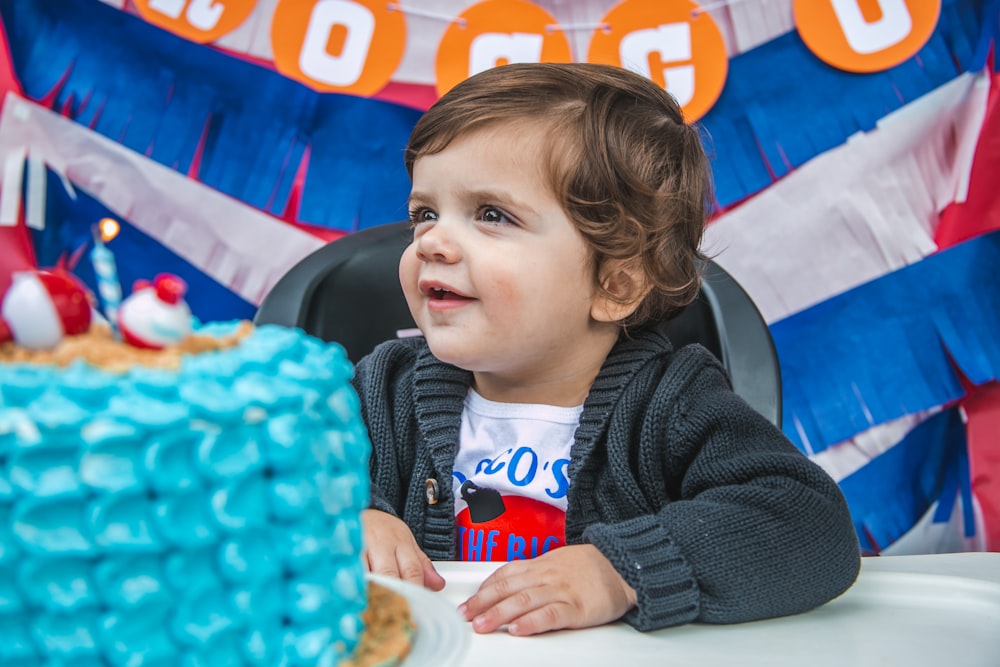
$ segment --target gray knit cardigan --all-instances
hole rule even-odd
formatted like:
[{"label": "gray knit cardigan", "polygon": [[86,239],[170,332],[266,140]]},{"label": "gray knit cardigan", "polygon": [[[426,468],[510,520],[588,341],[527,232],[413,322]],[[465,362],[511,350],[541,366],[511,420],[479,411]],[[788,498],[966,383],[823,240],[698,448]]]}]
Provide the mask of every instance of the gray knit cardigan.
[{"label": "gray knit cardigan", "polygon": [[[710,353],[696,344],[674,351],[666,336],[649,329],[620,342],[611,351],[587,396],[571,453],[565,543],[591,543],[599,549],[637,593],[639,603],[622,619],[642,631],[690,622],[733,623],[803,612],[822,604],[846,590],[856,579],[860,563],[859,545],[844,498],[832,479],[803,455],[769,422],[733,393],[725,370]],[[451,560],[456,554],[455,507],[451,481],[464,400],[472,379],[471,373],[438,361],[419,337],[384,343],[357,364],[354,382],[373,446],[371,459],[372,507],[403,518],[430,559]],[[436,481],[440,496],[434,504],[427,502],[427,480]]]}]

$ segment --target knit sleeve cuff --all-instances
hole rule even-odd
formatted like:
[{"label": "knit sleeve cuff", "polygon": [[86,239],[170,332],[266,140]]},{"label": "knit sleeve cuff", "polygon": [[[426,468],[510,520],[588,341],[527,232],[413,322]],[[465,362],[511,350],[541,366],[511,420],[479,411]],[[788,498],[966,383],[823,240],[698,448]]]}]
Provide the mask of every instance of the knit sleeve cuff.
[{"label": "knit sleeve cuff", "polygon": [[621,619],[638,630],[647,631],[687,623],[697,619],[700,612],[700,592],[691,566],[663,528],[653,516],[644,516],[614,524],[593,524],[583,534],[584,540],[598,548],[637,594],[637,605]]}]

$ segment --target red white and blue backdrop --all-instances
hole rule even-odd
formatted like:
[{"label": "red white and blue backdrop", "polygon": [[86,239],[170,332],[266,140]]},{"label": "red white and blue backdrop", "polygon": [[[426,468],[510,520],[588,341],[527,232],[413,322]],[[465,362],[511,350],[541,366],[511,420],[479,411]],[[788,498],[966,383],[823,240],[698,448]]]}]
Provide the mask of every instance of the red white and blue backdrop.
[{"label": "red white and blue backdrop", "polygon": [[66,263],[96,291],[94,275],[86,256],[95,222],[110,215],[122,228],[110,243],[126,294],[135,280],[169,270],[189,283],[189,305],[202,321],[251,317],[267,290],[290,266],[320,245],[356,230],[404,218],[408,188],[401,150],[416,119],[442,92],[474,71],[522,60],[611,62],[640,71],[670,90],[703,127],[715,171],[718,209],[708,229],[705,248],[748,289],[771,327],[783,369],[785,433],[838,480],[849,500],[860,540],[867,554],[1000,549],[1000,80],[994,63],[1000,0],[650,0],[484,0],[0,0],[0,93],[0,292],[15,270]]}]

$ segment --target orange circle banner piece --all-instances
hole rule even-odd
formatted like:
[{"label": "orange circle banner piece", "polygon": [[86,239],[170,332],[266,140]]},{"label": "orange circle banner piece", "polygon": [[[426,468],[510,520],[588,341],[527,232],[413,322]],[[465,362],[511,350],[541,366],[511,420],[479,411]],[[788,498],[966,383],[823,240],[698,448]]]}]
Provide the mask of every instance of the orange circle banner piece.
[{"label": "orange circle banner piece", "polygon": [[596,30],[592,38],[587,61],[619,66],[642,74],[670,92],[681,105],[686,122],[692,122],[703,116],[716,102],[724,86],[728,70],[728,55],[724,39],[715,21],[695,3],[683,0],[653,3],[646,0],[625,0],[611,9],[602,20],[604,27]]},{"label": "orange circle banner piece", "polygon": [[572,62],[572,56],[569,42],[553,16],[539,6],[524,0],[486,0],[468,8],[452,21],[439,42],[435,68],[437,94],[442,95],[458,83],[479,72],[501,65],[517,62]]},{"label": "orange circle banner piece", "polygon": [[941,8],[941,0],[793,0],[794,19],[800,36],[806,45],[819,59],[836,68],[857,73],[868,73],[885,70],[900,64],[918,52],[930,38],[938,21]]},{"label": "orange circle banner piece", "polygon": [[406,21],[403,13],[384,0],[279,0],[271,24],[271,39],[276,69],[285,76],[299,81],[321,92],[335,92],[364,96],[375,95],[389,82],[402,60],[406,42]]},{"label": "orange circle banner piece", "polygon": [[138,13],[147,22],[174,33],[193,42],[205,44],[215,40],[238,27],[253,11],[256,5],[256,0],[134,0]]}]

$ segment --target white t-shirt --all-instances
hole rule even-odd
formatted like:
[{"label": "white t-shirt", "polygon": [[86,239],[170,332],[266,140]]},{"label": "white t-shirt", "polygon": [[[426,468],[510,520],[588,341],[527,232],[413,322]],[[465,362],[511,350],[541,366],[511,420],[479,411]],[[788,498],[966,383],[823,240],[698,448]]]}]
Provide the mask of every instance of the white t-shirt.
[{"label": "white t-shirt", "polygon": [[459,449],[454,465],[453,488],[456,499],[457,553],[458,560],[499,561],[532,558],[564,544],[566,500],[570,451],[583,406],[567,408],[547,405],[501,403],[487,400],[471,389],[464,402]]}]

